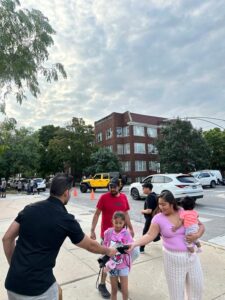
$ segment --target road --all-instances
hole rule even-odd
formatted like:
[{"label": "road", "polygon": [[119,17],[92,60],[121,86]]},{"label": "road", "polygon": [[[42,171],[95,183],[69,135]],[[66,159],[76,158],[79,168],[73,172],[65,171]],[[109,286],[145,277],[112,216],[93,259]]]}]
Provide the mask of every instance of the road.
[{"label": "road", "polygon": [[[204,199],[197,199],[196,209],[199,213],[200,219],[204,224],[206,228],[206,231],[202,238],[202,240],[219,245],[225,246],[225,186],[218,186],[214,189],[204,189]],[[71,201],[76,205],[83,206],[87,207],[87,212],[94,212],[95,207],[98,200],[101,194],[107,192],[107,190],[100,190],[95,192],[95,200],[90,200],[90,193],[83,194],[79,192],[79,188],[77,188],[78,196],[72,196]],[[125,187],[123,191],[128,197],[131,208],[130,213],[131,219],[132,219],[138,222],[144,222],[144,219],[140,212],[143,207],[143,200],[136,201],[132,199],[129,195],[128,191],[128,187]]]}]

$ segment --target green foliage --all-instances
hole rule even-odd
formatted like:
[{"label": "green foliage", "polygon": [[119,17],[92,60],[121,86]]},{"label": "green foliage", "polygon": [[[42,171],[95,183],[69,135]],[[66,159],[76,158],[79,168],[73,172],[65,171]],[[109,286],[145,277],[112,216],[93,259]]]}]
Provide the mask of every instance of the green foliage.
[{"label": "green foliage", "polygon": [[44,175],[63,171],[67,172],[71,172],[76,178],[80,178],[82,174],[84,168],[88,166],[90,162],[90,157],[92,153],[95,149],[94,142],[94,133],[92,125],[86,125],[83,119],[74,117],[70,123],[65,128],[55,127],[52,125],[42,127],[39,131],[39,138],[41,146],[41,150],[40,171]]},{"label": "green foliage", "polygon": [[217,128],[215,128],[208,131],[204,132],[204,136],[211,150],[210,163],[210,168],[213,169],[217,169],[223,171],[225,171],[225,130],[221,131],[221,129]]},{"label": "green foliage", "polygon": [[37,172],[39,164],[39,146],[38,135],[29,130],[25,128],[16,129],[15,125],[9,120],[1,126],[2,131],[0,132],[4,134],[4,142],[5,148],[0,155],[0,175],[4,177],[8,177],[11,175],[19,174],[23,174],[23,176],[33,176]]},{"label": "green foliage", "polygon": [[108,150],[108,149],[101,148],[91,155],[91,157],[90,166],[84,170],[87,172],[85,173],[94,175],[96,173],[106,172],[121,171],[121,164],[116,154],[113,153]]},{"label": "green foliage", "polygon": [[163,172],[176,173],[182,172],[186,173],[192,171],[209,167],[209,162],[210,150],[203,136],[202,130],[198,130],[193,128],[192,124],[188,121],[184,121],[177,119],[167,124],[164,128],[161,129],[161,136],[156,144],[159,151],[160,157],[161,169]]},{"label": "green foliage", "polygon": [[64,128],[51,125],[44,126],[36,132],[24,128],[16,129],[16,125],[15,120],[9,119],[0,125],[1,134],[0,143],[0,175],[5,177],[14,176],[19,173],[23,173],[23,176],[34,176],[35,173],[45,177],[47,175],[54,174],[58,172],[71,172],[75,177],[77,179],[81,178],[83,171],[90,163],[91,154],[97,149],[94,145],[94,133],[92,125],[86,125],[83,119],[73,118],[71,122]]},{"label": "green foliage", "polygon": [[[26,98],[25,89],[28,89],[31,94],[36,98],[40,92],[38,78],[40,75],[44,77],[47,82],[56,81],[58,80],[58,72],[66,79],[66,73],[62,64],[58,63],[51,66],[46,66],[45,64],[49,58],[48,48],[52,46],[54,43],[52,36],[55,32],[49,23],[48,19],[43,15],[41,11],[37,10],[20,9],[20,5],[19,1],[7,0],[0,0],[0,90],[0,94],[4,94],[3,98],[15,88],[16,98],[20,104]],[[4,111],[4,102],[2,102],[0,106],[0,111]]]}]

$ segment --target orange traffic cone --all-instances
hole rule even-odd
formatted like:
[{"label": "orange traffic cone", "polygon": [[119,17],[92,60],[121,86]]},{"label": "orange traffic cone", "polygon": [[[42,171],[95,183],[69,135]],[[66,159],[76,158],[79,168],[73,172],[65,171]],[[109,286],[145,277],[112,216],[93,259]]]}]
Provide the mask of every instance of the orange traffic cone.
[{"label": "orange traffic cone", "polygon": [[73,194],[75,198],[76,196],[77,198],[78,194],[76,187],[74,187]]},{"label": "orange traffic cone", "polygon": [[90,200],[95,200],[94,190],[92,188],[90,196]]}]

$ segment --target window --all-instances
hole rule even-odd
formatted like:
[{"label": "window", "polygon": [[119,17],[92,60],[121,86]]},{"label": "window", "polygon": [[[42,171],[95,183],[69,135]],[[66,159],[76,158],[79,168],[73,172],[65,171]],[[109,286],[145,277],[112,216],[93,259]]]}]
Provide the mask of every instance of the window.
[{"label": "window", "polygon": [[148,176],[150,177],[145,178],[144,183],[151,183],[152,179],[152,176]]},{"label": "window", "polygon": [[103,179],[109,179],[109,175],[107,174],[103,174]]},{"label": "window", "polygon": [[156,146],[152,144],[148,144],[148,154],[158,154],[158,150]]},{"label": "window", "polygon": [[129,136],[129,126],[124,126],[126,127],[116,127],[116,136],[119,137],[124,137]]},{"label": "window", "polygon": [[164,183],[164,176],[154,176],[152,179],[152,183]]},{"label": "window", "polygon": [[128,143],[126,144],[117,144],[117,154],[130,154],[130,144]]},{"label": "window", "polygon": [[199,178],[205,178],[210,177],[210,174],[208,173],[201,173],[199,176]]},{"label": "window", "polygon": [[117,154],[123,154],[123,146],[125,145],[121,144],[117,144]]},{"label": "window", "polygon": [[146,161],[135,161],[135,171],[146,171]]},{"label": "window", "polygon": [[145,144],[146,143],[134,143],[134,153],[140,153],[145,154],[146,153]]},{"label": "window", "polygon": [[121,127],[117,127],[116,130],[116,136],[118,137],[122,137],[123,135],[123,128]]},{"label": "window", "polygon": [[102,133],[100,131],[97,135],[97,142],[101,142],[102,140]]},{"label": "window", "polygon": [[145,136],[144,129],[144,127],[142,126],[133,126],[133,132],[134,136]]},{"label": "window", "polygon": [[113,152],[113,148],[112,145],[108,145],[104,147],[109,150],[111,152]]},{"label": "window", "polygon": [[121,162],[123,171],[127,172],[131,171],[131,162],[129,161],[123,161]]},{"label": "window", "polygon": [[167,183],[174,181],[169,177],[165,176],[164,179],[166,184]]},{"label": "window", "polygon": [[101,179],[101,174],[96,174],[93,179]]},{"label": "window", "polygon": [[159,163],[156,161],[149,161],[149,170],[154,171],[158,173],[160,172],[160,163]]},{"label": "window", "polygon": [[111,137],[112,139],[112,129],[110,128],[106,130],[106,140],[110,139]]},{"label": "window", "polygon": [[155,128],[148,127],[147,130],[147,134],[149,137],[156,138],[157,136],[157,129]]},{"label": "window", "polygon": [[193,176],[189,176],[185,175],[187,176],[177,176],[178,181],[182,182],[183,183],[196,183],[197,181]]},{"label": "window", "polygon": [[123,126],[123,135],[124,137],[129,136],[129,126],[125,126],[124,128]]},{"label": "window", "polygon": [[130,145],[131,144],[128,143],[124,144],[124,154],[130,154]]}]

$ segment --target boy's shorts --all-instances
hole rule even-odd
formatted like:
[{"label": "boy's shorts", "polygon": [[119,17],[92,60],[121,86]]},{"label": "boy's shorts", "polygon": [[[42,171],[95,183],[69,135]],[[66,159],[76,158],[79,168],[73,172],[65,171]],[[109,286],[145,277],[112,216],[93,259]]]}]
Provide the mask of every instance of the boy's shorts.
[{"label": "boy's shorts", "polygon": [[114,269],[110,271],[109,272],[109,276],[112,277],[119,277],[128,276],[129,272],[129,267],[125,267],[127,268],[119,269]]}]

